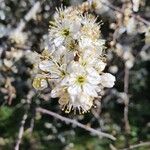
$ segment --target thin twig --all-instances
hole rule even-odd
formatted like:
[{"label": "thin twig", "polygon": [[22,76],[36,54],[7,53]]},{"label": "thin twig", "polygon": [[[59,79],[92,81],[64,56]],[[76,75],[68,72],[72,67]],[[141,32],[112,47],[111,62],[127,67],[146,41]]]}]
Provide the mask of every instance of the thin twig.
[{"label": "thin twig", "polygon": [[129,146],[128,136],[130,133],[130,126],[128,116],[128,110],[129,100],[128,93],[129,79],[129,69],[125,64],[125,68],[124,83],[124,93],[126,94],[126,98],[124,100],[124,106],[125,104],[124,109],[124,120],[125,126],[126,140],[126,146]]},{"label": "thin twig", "polygon": [[58,119],[60,119],[60,120],[65,122],[66,123],[70,123],[75,125],[88,131],[92,133],[101,137],[105,137],[111,139],[111,140],[115,140],[117,139],[113,136],[109,134],[99,131],[96,130],[88,126],[82,124],[75,120],[73,120],[69,118],[62,116],[54,112],[41,108],[37,108],[37,112],[38,112],[50,115]]},{"label": "thin twig", "polygon": [[[111,4],[105,3],[107,2],[100,1],[100,3],[110,8],[111,9],[116,11],[122,14],[124,14],[123,10],[122,10],[119,8]],[[138,20],[139,21],[144,23],[145,25],[150,26],[150,22],[138,15],[132,13],[131,16]]]},{"label": "thin twig", "polygon": [[129,150],[137,148],[142,147],[150,146],[150,142],[143,142],[138,144],[132,145],[130,145],[129,148],[121,149],[122,150]]},{"label": "thin twig", "polygon": [[[32,101],[33,101],[39,97],[40,93],[40,92],[34,95],[32,95],[35,93],[29,92],[27,96],[26,103],[27,104],[25,108],[25,114],[23,116],[19,130],[18,136],[15,147],[14,146],[14,150],[19,150],[20,145],[24,132],[24,127],[26,120],[27,119],[30,108]],[[32,121],[31,119],[31,126],[29,130],[31,134],[34,126],[34,120]],[[34,99],[33,97],[34,96]]]},{"label": "thin twig", "polygon": [[124,112],[125,126],[126,132],[129,133],[130,129],[130,127],[128,119],[128,108],[129,100],[128,93],[129,79],[129,68],[125,66],[125,70],[124,81],[124,92],[125,92],[127,96],[126,95],[126,99],[124,103],[125,103],[125,108]]},{"label": "thin twig", "polygon": [[27,110],[26,112],[23,116],[21,123],[21,125],[19,129],[18,137],[14,150],[19,150],[19,148],[23,135],[24,131],[24,127],[26,120],[28,116]]},{"label": "thin twig", "polygon": [[25,16],[24,19],[21,20],[18,25],[16,29],[15,29],[11,32],[10,33],[11,35],[13,31],[13,33],[16,32],[22,32],[22,31],[25,27],[26,23],[36,16],[37,12],[38,13],[40,9],[40,3],[38,0],[28,12]]}]

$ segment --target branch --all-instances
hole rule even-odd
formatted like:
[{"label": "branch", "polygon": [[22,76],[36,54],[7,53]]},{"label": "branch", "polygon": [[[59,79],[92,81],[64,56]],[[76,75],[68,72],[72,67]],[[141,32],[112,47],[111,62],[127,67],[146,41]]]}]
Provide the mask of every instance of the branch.
[{"label": "branch", "polygon": [[150,142],[143,142],[141,143],[129,146],[129,148],[121,149],[122,150],[129,150],[134,149],[140,147],[150,146]]},{"label": "branch", "polygon": [[124,92],[125,92],[127,96],[125,102],[124,101],[125,105],[124,112],[125,128],[127,133],[131,132],[130,131],[130,127],[128,119],[128,108],[129,100],[128,93],[129,79],[129,70],[125,65],[125,69],[124,82]]},{"label": "branch", "polygon": [[[34,93],[33,92],[29,92],[27,96],[26,102],[27,106],[25,108],[25,112],[23,116],[19,130],[18,136],[15,147],[14,146],[14,150],[19,150],[20,145],[24,132],[24,126],[26,122],[26,118],[27,119],[31,104],[31,102],[35,100],[35,98],[36,100],[39,95],[40,95],[40,91],[38,94],[33,95]],[[29,128],[30,134],[32,132],[34,125],[34,120],[33,123],[31,119],[31,127]],[[34,98],[32,97],[35,96]]]},{"label": "branch", "polygon": [[24,127],[27,117],[28,117],[27,112],[23,115],[23,117],[21,123],[21,125],[19,129],[18,137],[14,150],[19,150],[19,148],[23,135],[24,131]]},{"label": "branch", "polygon": [[[111,9],[116,11],[122,14],[124,14],[124,12],[119,8],[111,4],[110,4],[100,1],[100,3],[110,8]],[[132,13],[131,16],[138,20],[139,21],[144,23],[145,25],[150,26],[150,22],[146,20],[140,16]]]},{"label": "branch", "polygon": [[117,139],[113,136],[109,134],[99,131],[96,130],[88,126],[82,124],[75,120],[73,120],[69,118],[62,116],[54,112],[41,108],[37,108],[37,112],[44,113],[42,114],[47,114],[61,120],[62,121],[66,123],[70,123],[75,125],[88,131],[92,133],[101,137],[105,137],[111,139],[111,140],[115,140]]},{"label": "branch", "polygon": [[36,16],[37,13],[40,9],[40,2],[37,1],[33,6],[28,12],[25,16],[24,19],[21,20],[18,25],[17,28],[12,31],[13,32],[22,32],[22,31],[25,27],[26,23]]},{"label": "branch", "polygon": [[124,109],[124,120],[125,126],[126,140],[126,146],[129,146],[128,136],[130,133],[130,126],[128,116],[128,110],[129,100],[128,93],[129,79],[129,69],[125,64],[125,68],[124,83],[124,93],[126,94],[126,98],[124,100],[124,106],[125,104]]}]

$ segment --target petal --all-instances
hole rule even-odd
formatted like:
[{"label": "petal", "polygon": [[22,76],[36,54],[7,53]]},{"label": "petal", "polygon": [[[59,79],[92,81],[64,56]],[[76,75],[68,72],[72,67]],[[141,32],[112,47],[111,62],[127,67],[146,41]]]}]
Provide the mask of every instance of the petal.
[{"label": "petal", "polygon": [[90,67],[89,67],[85,70],[87,70],[88,74],[91,74],[89,75],[95,77],[100,78],[99,74],[98,73],[94,68]]},{"label": "petal", "polygon": [[110,88],[114,86],[114,84],[115,80],[116,80],[114,76],[109,73],[105,73],[101,75],[101,82],[102,86]]},{"label": "petal", "polygon": [[64,38],[60,36],[58,37],[55,39],[54,38],[54,43],[56,47],[58,47],[63,43],[64,39]]},{"label": "petal", "polygon": [[97,97],[98,95],[95,89],[93,87],[95,86],[91,86],[91,85],[87,83],[87,85],[86,83],[83,87],[83,92],[88,95],[93,97]]},{"label": "petal", "polygon": [[95,85],[99,84],[101,80],[100,76],[97,77],[87,76],[87,79],[90,84],[94,84]]},{"label": "petal", "polygon": [[102,61],[98,60],[96,61],[95,62],[95,66],[96,70],[100,73],[101,72],[105,69],[106,65],[107,64]]},{"label": "petal", "polygon": [[51,68],[53,65],[54,64],[50,61],[46,60],[43,61],[39,63],[39,68],[43,71],[50,72]]},{"label": "petal", "polygon": [[76,78],[74,76],[70,75],[69,76],[65,75],[67,76],[61,81],[61,85],[71,86],[71,85],[75,84]]},{"label": "petal", "polygon": [[71,85],[68,89],[68,93],[72,95],[76,95],[80,93],[81,91],[81,87],[77,85],[73,85],[72,87]]},{"label": "petal", "polygon": [[72,33],[76,34],[80,29],[81,25],[79,22],[73,22],[71,26],[70,27],[70,28],[72,32]]},{"label": "petal", "polygon": [[68,76],[66,77],[61,81],[60,85],[63,86],[69,85],[69,77]]},{"label": "petal", "polygon": [[61,88],[59,87],[55,87],[51,92],[51,97],[54,98],[59,97],[61,90]]}]

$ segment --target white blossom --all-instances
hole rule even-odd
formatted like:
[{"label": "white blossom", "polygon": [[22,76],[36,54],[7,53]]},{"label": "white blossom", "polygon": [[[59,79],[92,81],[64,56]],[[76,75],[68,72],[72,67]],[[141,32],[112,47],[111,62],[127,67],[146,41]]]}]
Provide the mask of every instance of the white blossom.
[{"label": "white blossom", "polygon": [[74,66],[72,66],[73,68],[71,69],[75,71],[73,73],[69,73],[71,74],[65,78],[64,79],[62,82],[64,83],[62,84],[68,86],[68,93],[71,95],[78,95],[79,93],[83,93],[90,96],[95,97],[99,96],[98,95],[96,91],[98,88],[98,86],[97,86],[100,82],[100,75],[92,68],[87,69],[88,71],[88,72],[83,69],[83,67],[82,67],[78,64],[77,63],[73,63]]},{"label": "white blossom", "polygon": [[42,54],[39,54],[40,60],[37,61],[39,71],[33,82],[34,89],[40,90],[46,88],[49,81],[51,88],[51,98],[58,98],[60,106],[67,113],[73,110],[76,112],[77,109],[80,113],[84,113],[89,111],[94,104],[94,100],[100,96],[104,87],[108,87],[109,88],[113,87],[115,81],[115,77],[108,73],[103,72],[106,66],[106,62],[104,57],[105,41],[101,36],[100,27],[100,23],[96,23],[96,18],[90,14],[84,14],[77,8],[69,8],[63,9],[61,6],[54,15],[54,20],[50,23],[49,36],[49,42]]}]

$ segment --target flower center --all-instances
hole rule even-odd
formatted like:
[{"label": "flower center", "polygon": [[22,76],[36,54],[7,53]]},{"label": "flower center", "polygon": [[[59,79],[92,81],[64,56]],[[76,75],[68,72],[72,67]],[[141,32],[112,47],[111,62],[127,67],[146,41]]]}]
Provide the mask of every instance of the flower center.
[{"label": "flower center", "polygon": [[63,35],[67,37],[70,33],[69,29],[63,29],[62,34]]},{"label": "flower center", "polygon": [[81,84],[85,83],[86,80],[84,76],[78,76],[77,79],[77,83]]}]

